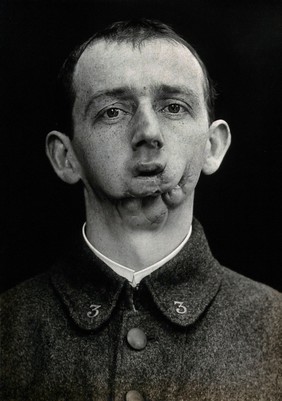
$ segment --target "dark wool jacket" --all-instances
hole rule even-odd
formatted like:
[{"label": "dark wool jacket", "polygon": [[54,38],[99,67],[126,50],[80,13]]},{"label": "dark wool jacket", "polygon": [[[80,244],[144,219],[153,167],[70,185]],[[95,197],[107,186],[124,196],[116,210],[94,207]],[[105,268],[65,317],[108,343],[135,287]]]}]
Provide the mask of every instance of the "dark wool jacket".
[{"label": "dark wool jacket", "polygon": [[[2,295],[1,348],[1,400],[56,401],[139,401],[143,400],[152,401],[242,401],[278,401],[282,399],[282,347],[281,343],[282,313],[281,294],[270,288],[246,278],[221,266],[212,256],[200,224],[194,221],[192,236],[180,253],[165,265],[142,280],[138,288],[134,290],[125,279],[117,275],[91,252],[81,238],[79,244],[49,272],[30,280]],[[140,328],[145,335],[136,340],[136,333],[126,336],[131,328]]]}]

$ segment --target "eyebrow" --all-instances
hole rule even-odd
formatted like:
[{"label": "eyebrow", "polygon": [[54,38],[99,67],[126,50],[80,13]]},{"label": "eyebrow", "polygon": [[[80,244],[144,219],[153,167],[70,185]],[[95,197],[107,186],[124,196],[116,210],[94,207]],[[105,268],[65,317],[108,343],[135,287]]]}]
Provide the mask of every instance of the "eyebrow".
[{"label": "eyebrow", "polygon": [[120,87],[122,88],[118,88],[110,90],[102,90],[97,92],[90,98],[85,107],[84,113],[84,117],[86,116],[92,104],[98,99],[102,97],[117,98],[125,98],[129,96],[130,89],[125,87]]},{"label": "eyebrow", "polygon": [[192,98],[192,99],[199,100],[199,96],[195,91],[188,87],[183,85],[173,85],[173,86],[165,84],[163,84],[158,87],[158,91],[164,94],[183,94]]},{"label": "eyebrow", "polygon": [[173,86],[165,84],[163,84],[158,87],[158,92],[162,95],[160,96],[165,96],[169,95],[174,96],[174,95],[187,97],[193,106],[199,106],[200,102],[200,98],[199,94],[187,86],[183,85],[173,85]]},{"label": "eyebrow", "polygon": [[[194,104],[199,104],[199,95],[193,90],[186,86],[182,85],[172,85],[162,84],[160,85],[154,85],[153,92],[157,93],[162,96],[169,95],[183,95],[189,97]],[[128,99],[135,92],[133,88],[127,87],[120,87],[115,89],[107,90],[102,90],[97,92],[90,98],[85,107],[84,114],[85,118],[92,104],[98,99],[102,97]]]}]

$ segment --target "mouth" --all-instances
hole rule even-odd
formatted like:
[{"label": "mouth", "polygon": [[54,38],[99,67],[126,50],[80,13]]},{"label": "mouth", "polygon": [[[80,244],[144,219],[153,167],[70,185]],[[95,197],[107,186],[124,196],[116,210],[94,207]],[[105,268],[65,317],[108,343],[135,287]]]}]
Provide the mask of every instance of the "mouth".
[{"label": "mouth", "polygon": [[145,163],[138,163],[134,170],[134,176],[138,178],[148,178],[161,176],[165,168],[165,165],[160,163],[151,162],[147,162]]}]

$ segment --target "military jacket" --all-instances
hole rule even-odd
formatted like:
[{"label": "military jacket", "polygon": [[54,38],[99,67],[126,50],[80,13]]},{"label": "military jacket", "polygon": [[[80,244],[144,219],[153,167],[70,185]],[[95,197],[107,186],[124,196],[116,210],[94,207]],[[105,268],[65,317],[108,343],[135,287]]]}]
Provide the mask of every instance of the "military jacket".
[{"label": "military jacket", "polygon": [[1,298],[1,369],[0,400],[5,401],[19,400],[38,401],[198,401],[277,401],[282,399],[282,346],[281,342],[282,326],[282,301],[280,293],[264,285],[255,282],[221,266],[211,254],[202,227],[195,221],[190,239],[180,253],[166,264],[142,280],[137,288],[131,287],[128,281],[115,273],[92,253],[81,238],[71,249],[50,271],[28,281],[3,294]]}]

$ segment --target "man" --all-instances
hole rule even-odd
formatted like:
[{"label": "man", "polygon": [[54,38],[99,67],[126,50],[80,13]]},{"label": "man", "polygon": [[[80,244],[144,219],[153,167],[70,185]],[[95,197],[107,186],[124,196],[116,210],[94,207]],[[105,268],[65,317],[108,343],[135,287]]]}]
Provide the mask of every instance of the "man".
[{"label": "man", "polygon": [[46,144],[47,154],[55,171],[61,179],[70,184],[83,182],[87,221],[79,237],[50,271],[11,290],[2,296],[2,333],[1,400],[125,400],[129,401],[202,400],[278,400],[281,395],[281,346],[282,308],[281,295],[273,289],[245,278],[219,265],[210,252],[202,227],[193,217],[194,191],[201,172],[211,175],[218,169],[230,144],[230,134],[227,122],[213,119],[213,89],[205,67],[194,49],[165,25],[154,21],[141,20],[116,24],[95,35],[73,52],[66,61],[60,75],[58,128],[48,134]]}]

